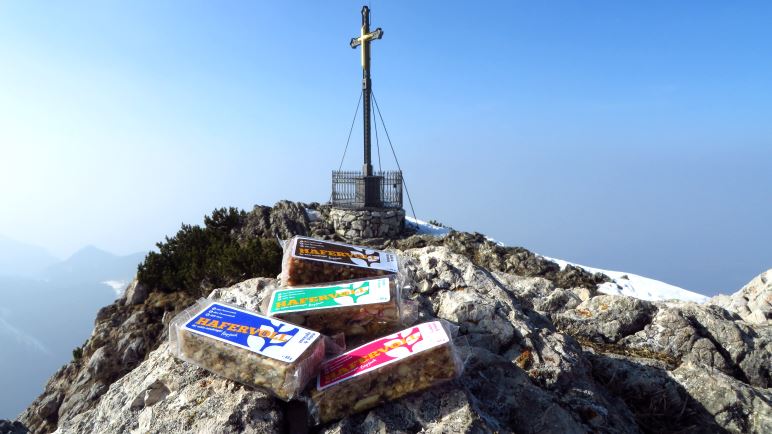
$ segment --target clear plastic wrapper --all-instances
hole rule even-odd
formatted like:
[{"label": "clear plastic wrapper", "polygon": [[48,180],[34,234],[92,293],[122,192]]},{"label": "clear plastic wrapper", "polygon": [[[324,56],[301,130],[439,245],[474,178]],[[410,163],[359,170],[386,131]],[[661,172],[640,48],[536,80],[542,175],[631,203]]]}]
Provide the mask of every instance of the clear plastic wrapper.
[{"label": "clear plastic wrapper", "polygon": [[239,307],[207,299],[201,299],[171,320],[169,331],[170,350],[176,357],[194,364],[216,374],[247,385],[263,389],[284,400],[288,400],[298,396],[312,378],[316,376],[325,355],[325,338],[319,333],[273,318],[269,318]]},{"label": "clear plastic wrapper", "polygon": [[271,293],[264,298],[262,310],[266,315],[277,318],[315,330],[327,335],[342,333],[349,337],[357,336],[374,337],[388,333],[402,326],[402,314],[401,283],[396,274],[381,277],[360,279],[326,284],[273,289]]},{"label": "clear plastic wrapper", "polygon": [[308,399],[310,413],[316,423],[325,423],[342,418],[348,415],[364,411],[411,393],[423,390],[440,383],[457,377],[462,373],[463,365],[449,330],[440,320],[416,325],[397,333],[382,337],[324,362],[315,386]]},{"label": "clear plastic wrapper", "polygon": [[284,249],[281,278],[282,286],[296,286],[316,284],[371,277],[383,276],[393,274],[398,274],[400,269],[398,257],[395,253],[341,243],[300,236],[296,236],[284,242]]}]

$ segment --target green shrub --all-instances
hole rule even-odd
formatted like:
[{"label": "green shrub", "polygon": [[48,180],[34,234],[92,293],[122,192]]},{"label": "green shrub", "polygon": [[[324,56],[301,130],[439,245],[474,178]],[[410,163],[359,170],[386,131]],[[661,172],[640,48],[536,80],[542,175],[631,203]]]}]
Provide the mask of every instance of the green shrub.
[{"label": "green shrub", "polygon": [[271,239],[255,238],[239,241],[236,236],[246,217],[246,213],[232,207],[217,209],[209,216],[205,217],[204,227],[183,224],[181,229],[173,238],[166,237],[165,242],[157,243],[158,252],[150,252],[138,268],[138,280],[151,288],[169,292],[183,290],[198,296],[205,295],[205,291],[214,287],[225,286],[253,277],[274,277],[279,273],[282,253],[276,241]]},{"label": "green shrub", "polygon": [[82,358],[83,352],[83,348],[81,347],[77,347],[73,349],[72,352],[73,361],[77,361]]}]

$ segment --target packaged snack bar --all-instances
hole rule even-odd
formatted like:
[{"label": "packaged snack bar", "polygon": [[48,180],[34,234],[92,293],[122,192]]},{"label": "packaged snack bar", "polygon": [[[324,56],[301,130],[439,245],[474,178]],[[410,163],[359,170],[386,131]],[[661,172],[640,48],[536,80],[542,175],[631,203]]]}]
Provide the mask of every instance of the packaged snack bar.
[{"label": "packaged snack bar", "polygon": [[400,332],[377,339],[323,363],[315,388],[311,391],[309,409],[316,423],[324,423],[342,418],[348,415],[370,409],[387,401],[399,398],[407,394],[425,389],[444,381],[456,378],[462,372],[462,365],[448,330],[438,320],[413,326]]},{"label": "packaged snack bar", "polygon": [[170,350],[175,356],[214,373],[249,386],[257,387],[268,391],[281,399],[288,400],[296,397],[318,372],[325,353],[325,341],[319,333],[273,318],[269,318],[235,306],[207,299],[201,299],[193,305],[179,314],[171,321],[169,330]]},{"label": "packaged snack bar", "polygon": [[268,315],[330,335],[343,332],[346,336],[363,336],[372,337],[385,334],[401,326],[402,313],[401,286],[396,275],[389,275],[383,277],[360,279],[327,284],[275,289],[264,300],[262,311]]},{"label": "packaged snack bar", "polygon": [[282,286],[296,286],[341,281],[369,277],[374,277],[399,273],[398,256],[390,252],[376,250],[365,247],[357,246],[299,236],[296,236],[285,242],[281,276]]}]

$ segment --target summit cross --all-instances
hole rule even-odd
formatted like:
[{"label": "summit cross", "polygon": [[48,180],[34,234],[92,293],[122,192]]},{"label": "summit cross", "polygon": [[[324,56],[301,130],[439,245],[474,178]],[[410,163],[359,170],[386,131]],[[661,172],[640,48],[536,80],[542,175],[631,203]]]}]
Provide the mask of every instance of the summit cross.
[{"label": "summit cross", "polygon": [[381,28],[377,28],[371,32],[369,28],[370,22],[370,9],[364,5],[361,12],[362,16],[362,23],[360,36],[351,39],[350,46],[354,49],[361,45],[361,61],[363,72],[362,86],[363,98],[363,118],[364,126],[363,130],[364,138],[364,153],[363,176],[368,177],[373,176],[373,170],[371,162],[371,129],[370,125],[371,107],[371,90],[370,67],[370,45],[371,41],[382,38],[383,32]]}]

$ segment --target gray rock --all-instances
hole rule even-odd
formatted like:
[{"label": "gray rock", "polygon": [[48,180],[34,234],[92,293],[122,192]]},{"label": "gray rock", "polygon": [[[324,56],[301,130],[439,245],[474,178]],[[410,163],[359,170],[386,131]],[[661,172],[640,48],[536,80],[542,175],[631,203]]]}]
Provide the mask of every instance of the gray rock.
[{"label": "gray rock", "polygon": [[108,386],[103,383],[94,383],[90,389],[86,399],[89,401],[93,401],[99,398],[108,390]]},{"label": "gray rock", "polygon": [[63,434],[91,432],[109,433],[146,432],[181,433],[197,432],[240,433],[266,433],[281,432],[283,423],[281,410],[277,401],[261,392],[249,389],[210,374],[190,364],[176,360],[168,351],[167,345],[163,344],[134,370],[113,384],[95,408],[85,411],[71,418],[60,421],[59,432]]},{"label": "gray rock", "polygon": [[140,410],[146,407],[149,407],[166,398],[170,392],[170,391],[162,381],[158,380],[150,384],[145,390],[140,392],[130,405],[130,410]]},{"label": "gray rock", "polygon": [[26,434],[30,432],[22,423],[18,421],[0,420],[0,434]]},{"label": "gray rock", "polygon": [[51,395],[46,396],[40,403],[38,407],[36,412],[39,417],[43,419],[50,419],[51,417],[56,415],[62,402],[63,397],[61,393],[56,393]]},{"label": "gray rock", "polygon": [[561,330],[572,335],[599,342],[614,343],[624,337],[642,330],[651,320],[652,316],[656,311],[655,305],[650,302],[629,297],[612,295],[601,295],[586,300],[574,308],[553,317],[555,325]]},{"label": "gray rock", "polygon": [[633,413],[638,425],[648,432],[696,432],[706,433],[721,432],[721,428],[715,423],[714,416],[707,412],[702,405],[693,398],[685,388],[662,368],[650,366],[650,362],[635,361],[613,355],[588,354],[591,363],[594,378],[613,394],[621,399]]},{"label": "gray rock", "polygon": [[91,356],[87,365],[89,373],[95,378],[100,378],[106,373],[110,371],[110,367],[113,363],[108,352],[107,348],[103,346],[97,349]]},{"label": "gray rock", "polygon": [[717,370],[701,364],[689,361],[683,364],[671,374],[697,402],[701,404],[708,413],[713,416],[716,423],[724,429],[732,433],[772,433],[772,394],[769,390],[755,387],[739,382]]},{"label": "gray rock", "polygon": [[724,310],[718,307],[709,305],[705,306],[682,302],[662,305],[655,315],[651,323],[642,330],[619,341],[621,345],[630,348],[664,354],[676,360],[689,361],[713,367],[743,382],[760,387],[770,387],[772,383],[769,366],[772,366],[772,346],[769,335],[750,328],[747,324],[737,322]]},{"label": "gray rock", "polygon": [[328,434],[388,433],[393,432],[410,432],[417,426],[422,426],[425,433],[489,433],[498,432],[476,410],[473,402],[462,389],[451,386],[440,386],[435,389],[385,405],[364,414],[349,417],[323,428],[320,432]]},{"label": "gray rock", "polygon": [[147,299],[148,295],[148,290],[145,285],[141,284],[137,279],[134,279],[129,285],[126,289],[124,294],[125,300],[125,305],[134,305],[141,304]]},{"label": "gray rock", "polygon": [[282,239],[287,239],[295,235],[308,235],[312,224],[307,213],[305,204],[287,201],[279,201],[273,207],[255,206],[252,211],[247,214],[238,235],[239,239],[244,240],[259,237],[272,239],[278,237]]},{"label": "gray rock", "polygon": [[765,324],[769,325],[772,324],[772,268],[762,273],[738,291],[730,296],[724,295],[720,295],[711,299],[708,303],[719,305],[731,312],[735,313],[743,320],[749,323],[761,325]]},{"label": "gray rock", "polygon": [[287,201],[281,201],[276,203],[271,210],[269,219],[271,230],[274,236],[277,236],[282,239],[288,239],[295,235],[308,235],[309,231],[309,220],[303,204]]},{"label": "gray rock", "polygon": [[146,344],[144,339],[140,337],[133,337],[127,336],[119,342],[117,352],[121,354],[120,359],[123,364],[130,365],[136,364],[137,362],[141,361],[145,354],[145,346]]},{"label": "gray rock", "polygon": [[230,287],[214,289],[207,298],[214,299],[244,307],[254,311],[259,311],[264,296],[272,289],[279,287],[279,283],[276,279],[262,278],[253,278],[236,284]]},{"label": "gray rock", "polygon": [[461,326],[462,333],[472,340],[472,345],[481,346],[495,352],[508,345],[514,336],[514,328],[507,318],[507,313],[504,307],[492,300],[482,300],[472,289],[465,288],[452,291],[443,292],[438,298],[436,316],[445,319]]}]

